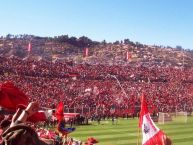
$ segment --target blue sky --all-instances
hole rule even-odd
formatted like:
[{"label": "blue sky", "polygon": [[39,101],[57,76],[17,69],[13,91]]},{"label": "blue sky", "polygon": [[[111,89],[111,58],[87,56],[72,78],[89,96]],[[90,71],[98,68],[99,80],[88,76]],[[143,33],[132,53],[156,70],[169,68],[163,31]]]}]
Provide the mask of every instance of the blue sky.
[{"label": "blue sky", "polygon": [[193,0],[1,0],[0,7],[0,35],[13,34],[31,34],[41,36],[55,36],[65,34],[78,37],[83,35],[98,41],[106,40],[112,42],[116,40],[121,40],[128,38],[133,41],[137,41],[145,44],[156,45],[167,45],[175,47],[176,45],[180,45],[185,48],[189,49],[193,49]]}]

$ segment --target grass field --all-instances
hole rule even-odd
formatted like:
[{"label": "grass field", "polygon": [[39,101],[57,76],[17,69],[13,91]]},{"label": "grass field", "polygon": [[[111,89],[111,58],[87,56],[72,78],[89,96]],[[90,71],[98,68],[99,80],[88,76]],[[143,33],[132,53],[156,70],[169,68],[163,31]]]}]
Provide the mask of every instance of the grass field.
[{"label": "grass field", "polygon": [[[136,145],[137,143],[137,135],[138,137],[137,128],[138,120],[137,118],[135,119],[119,119],[117,125],[112,125],[112,124],[111,120],[103,121],[102,120],[100,125],[97,124],[97,122],[92,122],[91,125],[87,125],[81,126],[76,127],[76,131],[69,136],[85,141],[87,137],[91,137],[91,136],[95,138],[99,141],[98,145]],[[186,122],[185,124],[183,119],[176,119],[171,122],[164,124],[157,124],[157,126],[165,132],[172,140],[174,145],[193,145],[193,117],[188,117],[187,124]],[[140,132],[140,140],[141,138],[141,130]],[[141,140],[140,143],[141,145]]]}]

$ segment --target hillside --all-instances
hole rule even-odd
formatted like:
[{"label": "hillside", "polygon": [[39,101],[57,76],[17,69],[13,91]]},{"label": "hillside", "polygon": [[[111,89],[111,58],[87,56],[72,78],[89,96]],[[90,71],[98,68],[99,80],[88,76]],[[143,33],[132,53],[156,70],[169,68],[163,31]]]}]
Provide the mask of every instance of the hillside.
[{"label": "hillside", "polygon": [[[7,35],[6,37],[0,37],[0,56],[7,57],[17,56],[24,59],[28,57],[38,60],[44,59],[50,61],[72,61],[79,64],[80,63],[98,64],[113,65],[132,65],[136,66],[141,65],[149,67],[158,66],[169,66],[180,67],[184,65],[186,67],[193,67],[193,51],[189,50],[185,50],[180,47],[175,48],[169,47],[144,45],[137,42],[136,43],[132,42],[128,39],[126,39],[120,42],[118,41],[112,43],[108,43],[104,41],[100,42],[93,41],[87,37],[83,36],[79,38],[73,37],[68,37],[68,35],[64,35],[52,38],[50,37],[41,37],[30,35],[19,35],[15,36],[11,35]],[[88,48],[89,52],[88,56],[86,57],[83,56],[84,48]],[[28,45],[30,41],[32,50],[29,54],[28,49]],[[126,54],[128,51],[129,57],[128,61],[126,58]]]}]

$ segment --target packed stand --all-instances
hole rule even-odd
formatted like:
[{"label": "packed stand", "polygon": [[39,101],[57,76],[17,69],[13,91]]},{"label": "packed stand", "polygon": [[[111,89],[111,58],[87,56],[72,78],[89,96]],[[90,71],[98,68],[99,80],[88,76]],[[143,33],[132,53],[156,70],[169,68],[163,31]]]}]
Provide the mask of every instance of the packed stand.
[{"label": "packed stand", "polygon": [[113,109],[115,109],[116,114],[120,116],[130,113],[136,113],[139,105],[139,97],[142,92],[148,97],[148,101],[150,105],[151,111],[169,112],[180,111],[192,111],[193,85],[192,86],[193,76],[191,73],[192,69],[167,67],[155,67],[149,68],[142,66],[119,66],[115,65],[109,66],[97,64],[98,65],[82,64],[74,64],[70,65],[66,62],[60,63],[62,62],[37,61],[29,59],[25,60],[16,57],[10,58],[0,57],[1,64],[0,65],[0,82],[11,81],[25,92],[29,96],[31,101],[38,101],[41,107],[45,107],[50,108],[53,104],[57,104],[58,102],[63,101],[65,106],[66,111],[71,111],[69,108],[89,116],[99,113],[110,115]]}]

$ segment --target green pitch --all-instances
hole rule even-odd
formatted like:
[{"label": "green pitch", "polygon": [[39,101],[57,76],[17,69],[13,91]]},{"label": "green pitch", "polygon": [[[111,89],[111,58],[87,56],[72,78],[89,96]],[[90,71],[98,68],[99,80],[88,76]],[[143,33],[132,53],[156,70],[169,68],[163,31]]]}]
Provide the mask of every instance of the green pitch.
[{"label": "green pitch", "polygon": [[[137,139],[138,133],[137,128],[138,120],[137,118],[135,119],[119,119],[117,123],[117,125],[112,125],[112,121],[111,120],[101,121],[100,125],[97,124],[97,122],[92,122],[91,125],[87,125],[81,126],[76,127],[76,131],[69,136],[85,141],[88,137],[93,137],[97,139],[99,141],[98,145],[137,145]],[[157,126],[165,132],[172,140],[174,145],[193,145],[193,117],[188,117],[187,122],[188,123],[184,123],[184,119],[176,119],[171,122],[163,124],[157,124]],[[140,132],[140,140],[141,138],[141,130]],[[141,145],[141,140],[139,144],[140,145]]]}]

